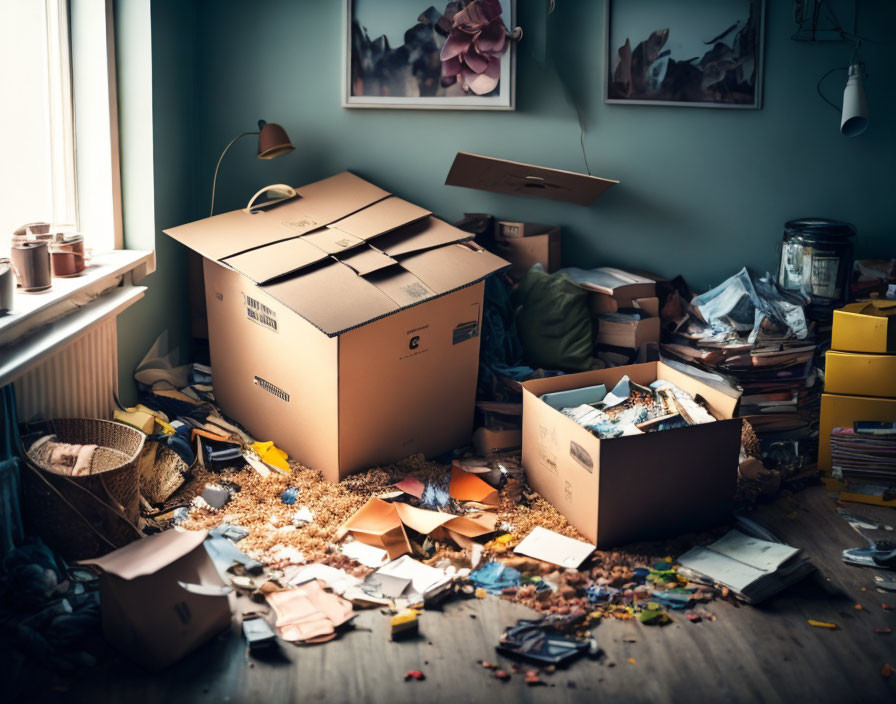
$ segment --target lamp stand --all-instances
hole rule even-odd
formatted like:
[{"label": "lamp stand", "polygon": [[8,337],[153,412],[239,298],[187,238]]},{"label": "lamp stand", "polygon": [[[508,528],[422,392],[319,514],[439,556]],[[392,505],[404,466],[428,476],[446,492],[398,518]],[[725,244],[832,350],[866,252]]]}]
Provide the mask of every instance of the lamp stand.
[{"label": "lamp stand", "polygon": [[245,132],[238,135],[225,147],[218,160],[214,174],[209,217],[213,216],[217,176],[220,166],[224,157],[228,151],[237,141],[243,137],[251,135],[259,135],[260,131],[254,131],[250,132]]}]

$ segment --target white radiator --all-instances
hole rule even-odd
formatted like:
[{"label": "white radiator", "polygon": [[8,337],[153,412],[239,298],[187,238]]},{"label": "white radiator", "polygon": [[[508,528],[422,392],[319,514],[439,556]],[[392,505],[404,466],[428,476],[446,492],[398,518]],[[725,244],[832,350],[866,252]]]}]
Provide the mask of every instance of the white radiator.
[{"label": "white radiator", "polygon": [[117,318],[113,316],[94,326],[85,334],[54,353],[15,381],[18,415],[21,422],[38,418],[111,418],[115,407],[113,397],[118,391]]}]

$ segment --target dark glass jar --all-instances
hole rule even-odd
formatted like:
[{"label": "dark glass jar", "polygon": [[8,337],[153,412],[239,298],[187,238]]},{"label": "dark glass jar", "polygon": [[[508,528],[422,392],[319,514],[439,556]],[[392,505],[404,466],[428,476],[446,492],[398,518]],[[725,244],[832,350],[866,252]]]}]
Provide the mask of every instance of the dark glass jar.
[{"label": "dark glass jar", "polygon": [[778,283],[783,290],[798,294],[811,305],[831,305],[848,301],[853,258],[853,246],[851,240],[856,234],[856,228],[849,223],[821,218],[804,218],[787,222],[780,252],[778,272]]}]

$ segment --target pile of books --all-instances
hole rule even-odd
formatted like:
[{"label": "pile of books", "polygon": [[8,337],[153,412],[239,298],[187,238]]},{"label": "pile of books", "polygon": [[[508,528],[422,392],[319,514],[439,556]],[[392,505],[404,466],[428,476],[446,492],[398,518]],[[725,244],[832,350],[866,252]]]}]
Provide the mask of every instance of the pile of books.
[{"label": "pile of books", "polygon": [[594,324],[594,356],[607,367],[626,365],[647,360],[647,345],[659,342],[660,334],[659,304],[656,292],[656,282],[652,279],[610,267],[602,267],[588,270],[570,267],[559,270],[590,292],[589,300]]},{"label": "pile of books", "polygon": [[678,298],[680,314],[677,320],[668,320],[661,347],[662,353],[717,373],[743,391],[738,415],[748,420],[759,438],[763,462],[769,469],[779,469],[787,479],[816,472],[819,409],[822,385],[815,362],[819,343],[814,321],[806,317],[800,305],[782,299],[763,279],[754,279],[743,271],[712,291],[690,301]]}]

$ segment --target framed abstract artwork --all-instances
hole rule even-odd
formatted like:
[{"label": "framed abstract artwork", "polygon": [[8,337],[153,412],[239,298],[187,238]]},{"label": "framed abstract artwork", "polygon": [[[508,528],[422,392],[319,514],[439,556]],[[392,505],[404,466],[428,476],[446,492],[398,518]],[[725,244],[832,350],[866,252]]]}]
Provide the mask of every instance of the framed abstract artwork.
[{"label": "framed abstract artwork", "polygon": [[514,110],[515,46],[509,34],[515,20],[515,0],[345,0],[344,31],[343,107],[364,108]]},{"label": "framed abstract artwork", "polygon": [[605,103],[626,104],[755,109],[761,108],[762,86],[765,0],[606,0],[606,33],[607,63],[605,73]]}]

